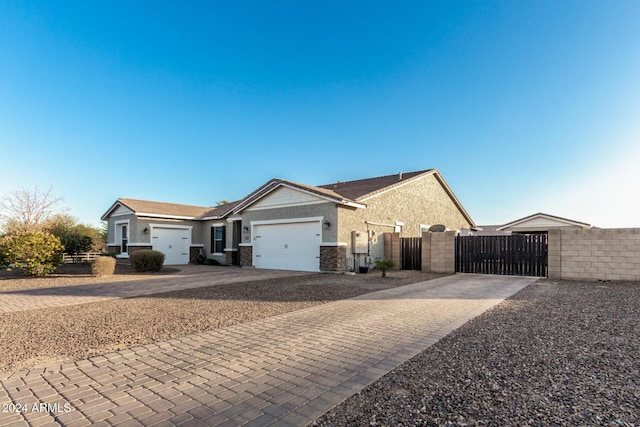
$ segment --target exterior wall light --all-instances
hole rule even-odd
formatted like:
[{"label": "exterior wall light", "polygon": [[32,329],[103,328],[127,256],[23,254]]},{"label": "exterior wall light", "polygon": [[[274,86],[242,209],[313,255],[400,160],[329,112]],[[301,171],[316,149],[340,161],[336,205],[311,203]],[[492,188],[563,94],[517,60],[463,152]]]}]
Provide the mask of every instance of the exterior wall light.
[{"label": "exterior wall light", "polygon": [[325,229],[329,229],[331,227],[331,223],[328,221],[324,221],[323,224],[323,228]]},{"label": "exterior wall light", "polygon": [[242,229],[242,231],[246,233],[246,232],[250,231],[249,230],[248,226],[243,226]]},{"label": "exterior wall light", "polygon": [[146,226],[143,230],[144,235],[145,234],[148,234],[149,230],[148,226],[147,228]]}]

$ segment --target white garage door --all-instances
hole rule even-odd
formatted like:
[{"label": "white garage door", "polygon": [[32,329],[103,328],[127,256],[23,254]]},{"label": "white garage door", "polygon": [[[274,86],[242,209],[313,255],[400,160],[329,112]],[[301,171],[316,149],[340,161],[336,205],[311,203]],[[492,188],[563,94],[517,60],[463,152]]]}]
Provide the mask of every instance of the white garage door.
[{"label": "white garage door", "polygon": [[181,265],[188,264],[189,260],[189,254],[190,240],[189,236],[190,230],[188,229],[162,228],[154,227],[152,233],[152,248],[165,254],[165,260],[164,265]]},{"label": "white garage door", "polygon": [[254,230],[255,236],[253,247],[253,263],[256,268],[304,271],[319,272],[320,245],[321,241],[321,226],[319,221],[312,222],[299,222],[293,223],[257,225]]}]

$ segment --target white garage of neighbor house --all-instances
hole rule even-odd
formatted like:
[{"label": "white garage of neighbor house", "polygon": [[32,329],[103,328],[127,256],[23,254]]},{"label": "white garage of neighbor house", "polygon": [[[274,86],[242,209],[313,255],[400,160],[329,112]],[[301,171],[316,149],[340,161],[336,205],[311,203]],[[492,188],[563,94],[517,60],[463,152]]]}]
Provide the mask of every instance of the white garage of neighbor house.
[{"label": "white garage of neighbor house", "polygon": [[184,264],[205,258],[214,260],[222,264],[271,269],[343,272],[371,264],[385,253],[385,233],[397,233],[402,237],[417,237],[431,226],[438,224],[452,230],[473,229],[476,225],[437,169],[417,171],[313,186],[277,178],[270,180],[242,199],[216,207],[204,207],[121,198],[116,201],[101,218],[108,223],[108,249],[122,259],[139,249],[156,249],[166,254],[165,264]]}]

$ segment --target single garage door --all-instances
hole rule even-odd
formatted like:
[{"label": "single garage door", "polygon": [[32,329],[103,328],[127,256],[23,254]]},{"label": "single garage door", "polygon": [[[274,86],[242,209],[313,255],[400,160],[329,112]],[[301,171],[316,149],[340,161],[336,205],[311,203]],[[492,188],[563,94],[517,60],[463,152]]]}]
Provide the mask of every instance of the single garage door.
[{"label": "single garage door", "polygon": [[152,237],[152,248],[165,254],[165,260],[164,265],[181,265],[188,264],[189,260],[189,255],[190,239],[189,237],[190,229],[162,228],[154,227]]},{"label": "single garage door", "polygon": [[321,226],[319,221],[305,222],[270,224],[257,225],[254,230],[255,236],[253,247],[253,263],[256,268],[304,271],[319,272],[320,245],[321,241]]}]

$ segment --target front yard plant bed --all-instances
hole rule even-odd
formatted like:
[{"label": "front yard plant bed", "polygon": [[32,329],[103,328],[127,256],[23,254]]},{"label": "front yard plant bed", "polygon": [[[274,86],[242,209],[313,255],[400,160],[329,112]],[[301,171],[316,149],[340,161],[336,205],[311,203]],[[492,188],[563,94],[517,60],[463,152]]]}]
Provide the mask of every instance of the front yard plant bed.
[{"label": "front yard plant bed", "polygon": [[201,332],[280,314],[328,302],[352,297],[366,293],[423,281],[443,276],[412,271],[394,271],[385,279],[372,275],[350,275],[320,274],[254,281],[171,292],[149,296],[0,314],[0,371],[30,369],[36,367],[69,362],[128,348]]},{"label": "front yard plant bed", "polygon": [[600,282],[583,283],[566,281],[541,280],[464,325],[434,345],[349,398],[314,422],[314,426],[534,426],[559,425],[612,426],[640,426],[640,283]]}]

